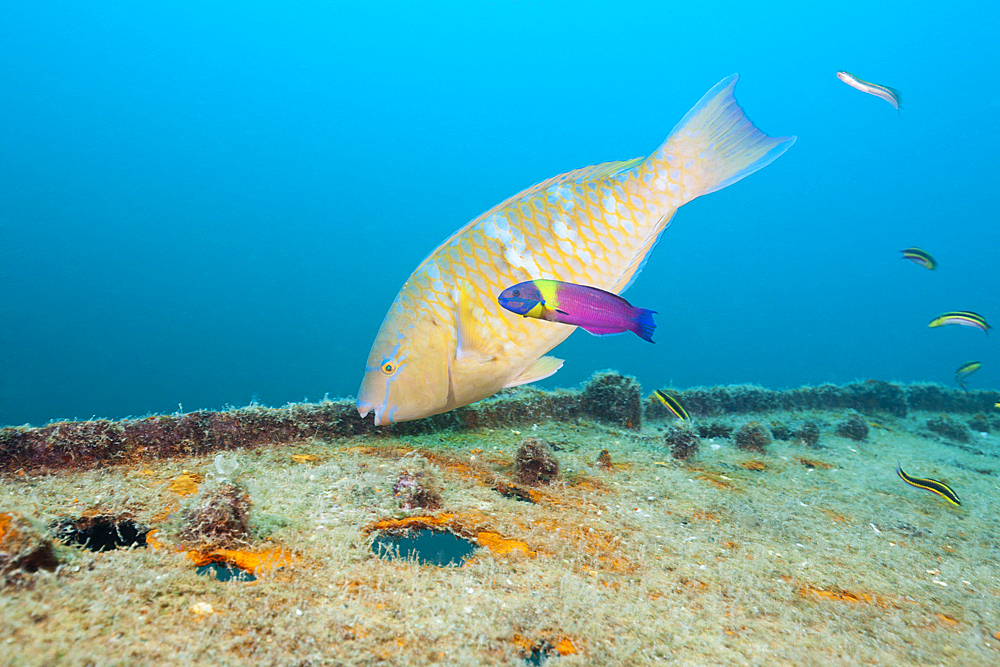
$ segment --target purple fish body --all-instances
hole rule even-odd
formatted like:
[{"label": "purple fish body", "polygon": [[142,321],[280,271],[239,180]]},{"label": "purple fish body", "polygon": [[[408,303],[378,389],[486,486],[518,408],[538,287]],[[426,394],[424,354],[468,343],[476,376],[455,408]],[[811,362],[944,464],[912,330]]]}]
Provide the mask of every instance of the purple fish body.
[{"label": "purple fish body", "polygon": [[650,342],[656,327],[652,316],[656,311],[635,307],[622,297],[597,288],[552,280],[540,280],[523,282],[505,289],[498,297],[498,302],[503,308],[520,315],[560,323],[578,326],[595,335],[612,335],[630,331]]}]

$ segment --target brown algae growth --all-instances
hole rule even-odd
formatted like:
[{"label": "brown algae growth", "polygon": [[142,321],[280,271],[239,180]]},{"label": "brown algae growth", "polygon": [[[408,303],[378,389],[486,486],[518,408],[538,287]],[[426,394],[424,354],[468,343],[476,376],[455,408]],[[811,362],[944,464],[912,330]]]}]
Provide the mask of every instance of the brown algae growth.
[{"label": "brown algae growth", "polygon": [[[187,415],[116,422],[64,422],[39,429],[4,429],[0,437],[0,664],[484,665],[540,663],[573,665],[694,664],[991,664],[1000,659],[1000,442],[996,392],[955,392],[932,385],[857,384],[774,392],[748,386],[672,391],[692,415],[683,457],[675,457],[677,422],[647,399],[623,421],[585,411],[581,392],[516,391],[430,423],[373,431],[334,404],[196,414],[207,429],[194,438]],[[471,555],[451,567],[380,557],[370,549],[376,539],[430,530],[473,544]],[[87,526],[87,517],[119,517],[149,529],[144,545],[93,551],[59,541],[53,525]],[[962,508],[903,483],[894,474],[897,459],[911,474],[942,480],[962,495]],[[199,564],[220,562],[256,575],[256,581],[221,581],[197,574]],[[870,427],[862,440],[837,426],[860,418]],[[767,445],[742,450],[734,440],[740,431]],[[524,479],[520,449],[543,475]],[[237,469],[217,467],[215,457],[222,450]],[[156,424],[156,438],[143,440],[142,423]],[[604,381],[600,386],[632,390],[630,382]]]}]

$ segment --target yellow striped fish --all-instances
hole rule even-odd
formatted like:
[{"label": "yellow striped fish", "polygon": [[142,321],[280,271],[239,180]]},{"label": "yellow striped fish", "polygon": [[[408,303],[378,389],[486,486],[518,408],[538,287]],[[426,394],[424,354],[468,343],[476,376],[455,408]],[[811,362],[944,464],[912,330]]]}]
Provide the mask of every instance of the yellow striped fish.
[{"label": "yellow striped fish", "polygon": [[496,297],[508,286],[529,280],[544,279],[583,284],[618,294],[631,284],[678,207],[697,197],[724,188],[772,162],[792,145],[796,137],[769,138],[752,124],[732,95],[738,76],[733,74],[712,88],[675,127],[665,142],[648,157],[594,165],[558,175],[528,188],[470,221],[431,253],[410,275],[389,309],[370,351],[356,406],[362,418],[372,411],[377,425],[416,419],[448,411],[487,397],[504,388],[537,381],[554,374],[564,362],[545,354],[564,340],[576,327],[539,320],[528,320],[501,308]]},{"label": "yellow striped fish", "polygon": [[935,259],[928,252],[916,247],[911,247],[901,251],[904,259],[908,259],[914,263],[930,270],[935,270],[938,265]]},{"label": "yellow striped fish", "polygon": [[690,416],[684,407],[677,398],[661,390],[655,390],[654,395],[676,418],[683,420],[689,420]]},{"label": "yellow striped fish", "polygon": [[956,371],[955,377],[957,382],[963,390],[967,390],[964,383],[965,378],[972,374],[980,368],[983,362],[974,361],[972,362],[968,362],[960,366]]},{"label": "yellow striped fish", "polygon": [[897,461],[896,473],[899,477],[908,484],[935,493],[949,502],[957,506],[961,506],[961,501],[959,497],[952,488],[940,481],[928,478],[916,478],[912,477],[903,471]]},{"label": "yellow striped fish", "polygon": [[981,329],[989,336],[988,332],[991,327],[980,314],[970,311],[951,311],[940,315],[932,320],[928,326],[934,328],[951,324],[956,324]]}]

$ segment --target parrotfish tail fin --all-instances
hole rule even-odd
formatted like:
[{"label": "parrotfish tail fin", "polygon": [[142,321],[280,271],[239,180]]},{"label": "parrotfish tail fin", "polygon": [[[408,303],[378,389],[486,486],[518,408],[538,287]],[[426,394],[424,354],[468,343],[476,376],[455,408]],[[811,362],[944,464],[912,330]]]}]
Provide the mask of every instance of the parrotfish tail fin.
[{"label": "parrotfish tail fin", "polygon": [[631,330],[641,338],[651,343],[656,343],[651,339],[656,327],[653,316],[657,312],[642,308],[636,308],[637,315],[634,326]]},{"label": "parrotfish tail fin", "polygon": [[739,75],[733,74],[717,84],[689,111],[673,129],[669,137],[639,168],[665,174],[670,187],[681,199],[679,205],[732,184],[766,166],[785,152],[795,142],[796,137],[770,137],[757,129],[738,104],[733,93]]}]

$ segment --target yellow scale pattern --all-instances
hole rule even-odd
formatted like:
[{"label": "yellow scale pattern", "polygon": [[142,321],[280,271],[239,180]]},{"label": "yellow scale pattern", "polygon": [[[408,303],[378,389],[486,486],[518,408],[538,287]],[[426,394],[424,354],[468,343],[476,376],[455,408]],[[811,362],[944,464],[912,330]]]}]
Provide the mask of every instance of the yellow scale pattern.
[{"label": "yellow scale pattern", "polygon": [[[647,185],[657,173],[649,164],[616,177],[600,176],[636,161],[607,163],[572,171],[537,184],[477,217],[433,252],[414,272],[399,296],[396,311],[414,321],[421,315],[414,304],[430,306],[438,323],[450,328],[456,326],[458,290],[429,275],[453,276],[455,281],[467,281],[469,294],[483,317],[477,320],[492,340],[516,340],[519,336],[538,335],[539,322],[528,323],[501,310],[495,298],[505,288],[522,281],[543,278],[589,285],[617,293],[629,283],[651,243],[666,226],[657,223],[684,202],[680,196],[666,197],[667,183]],[[562,340],[574,329],[560,325],[548,325],[550,340]],[[488,228],[498,229],[497,220],[511,233],[508,242],[487,233]],[[599,174],[597,180],[582,180],[592,174]]]}]

